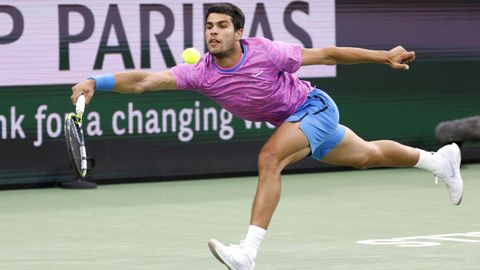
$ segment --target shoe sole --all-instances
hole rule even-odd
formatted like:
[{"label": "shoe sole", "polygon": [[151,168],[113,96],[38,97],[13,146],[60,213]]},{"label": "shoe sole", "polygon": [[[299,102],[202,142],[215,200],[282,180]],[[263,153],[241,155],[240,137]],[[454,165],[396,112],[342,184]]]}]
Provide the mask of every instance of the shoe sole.
[{"label": "shoe sole", "polygon": [[456,206],[460,205],[463,199],[463,192],[462,195],[458,203],[454,205],[456,205]]},{"label": "shoe sole", "polygon": [[456,149],[456,153],[457,157],[456,160],[458,160],[458,164],[453,164],[455,165],[454,170],[456,175],[458,173],[459,176],[462,183],[462,193],[459,200],[455,205],[457,206],[460,205],[463,199],[463,180],[461,176],[460,170],[461,160],[461,153],[460,149],[456,143],[452,143],[452,144]]},{"label": "shoe sole", "polygon": [[235,270],[229,266],[221,257],[216,250],[215,246],[215,242],[212,240],[211,239],[208,243],[209,248],[212,253],[218,261],[219,261],[223,264],[230,270]]}]

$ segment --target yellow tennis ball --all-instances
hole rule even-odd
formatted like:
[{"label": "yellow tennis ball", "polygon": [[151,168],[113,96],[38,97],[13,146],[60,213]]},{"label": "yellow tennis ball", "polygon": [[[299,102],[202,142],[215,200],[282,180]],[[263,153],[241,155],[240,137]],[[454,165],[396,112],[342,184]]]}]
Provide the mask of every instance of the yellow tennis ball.
[{"label": "yellow tennis ball", "polygon": [[188,48],[183,51],[182,56],[183,61],[188,64],[196,64],[199,60],[201,56],[200,52],[197,49],[193,48]]}]

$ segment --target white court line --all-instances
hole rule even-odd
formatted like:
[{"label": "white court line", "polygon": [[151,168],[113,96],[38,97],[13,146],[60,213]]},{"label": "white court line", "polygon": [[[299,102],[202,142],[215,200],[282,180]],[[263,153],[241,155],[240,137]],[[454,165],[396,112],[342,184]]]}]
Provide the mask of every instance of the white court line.
[{"label": "white court line", "polygon": [[480,238],[480,232],[469,232],[465,233],[455,233],[435,235],[423,236],[402,237],[398,237],[387,239],[380,239],[362,240],[355,242],[359,244],[372,245],[389,245],[401,247],[428,247],[441,245],[443,241],[455,242],[466,243],[480,243],[480,239],[474,239],[476,238]]}]

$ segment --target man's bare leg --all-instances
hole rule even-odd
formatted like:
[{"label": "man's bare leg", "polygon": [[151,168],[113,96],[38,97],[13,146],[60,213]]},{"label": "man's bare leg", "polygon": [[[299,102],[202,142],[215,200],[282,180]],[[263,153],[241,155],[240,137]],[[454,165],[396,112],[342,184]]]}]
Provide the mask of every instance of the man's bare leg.
[{"label": "man's bare leg", "polygon": [[273,214],[276,208],[280,198],[281,188],[281,172],[286,166],[295,162],[303,158],[308,155],[310,151],[309,144],[307,139],[299,127],[299,123],[294,123],[286,122],[277,129],[264,146],[261,151],[258,158],[259,178],[256,194],[252,205],[251,224],[262,228],[267,229]]},{"label": "man's bare leg", "polygon": [[261,242],[265,234],[274,212],[279,202],[281,191],[281,178],[280,174],[284,167],[297,161],[308,155],[310,151],[308,140],[300,129],[300,123],[296,123],[286,122],[279,127],[269,139],[260,152],[258,160],[259,174],[259,179],[255,196],[252,207],[251,218],[251,222],[245,239],[241,245],[237,246],[226,246],[214,239],[210,240],[209,247],[214,255],[231,269],[253,269],[255,264],[255,258]]},{"label": "man's bare leg", "polygon": [[322,162],[329,164],[338,165],[349,166],[362,169],[376,167],[412,167],[418,162],[420,153],[418,149],[403,145],[394,141],[388,140],[382,140],[367,142],[358,136],[348,128],[346,128],[346,133],[341,143],[331,150],[324,158]]},{"label": "man's bare leg", "polygon": [[348,166],[352,166],[357,168],[386,167],[418,167],[432,172],[436,177],[436,182],[439,180],[445,183],[452,204],[457,205],[461,203],[463,195],[463,181],[460,172],[461,155],[460,150],[456,144],[447,145],[443,147],[436,152],[427,152],[423,150],[410,147],[393,141],[385,140],[368,142],[363,140],[352,131],[346,127],[346,133],[341,143],[329,152],[322,161],[329,164]]}]

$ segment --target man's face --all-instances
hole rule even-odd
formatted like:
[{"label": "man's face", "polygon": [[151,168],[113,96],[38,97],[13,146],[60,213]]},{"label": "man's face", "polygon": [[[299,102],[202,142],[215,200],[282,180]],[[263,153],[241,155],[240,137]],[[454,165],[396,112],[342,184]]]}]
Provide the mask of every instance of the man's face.
[{"label": "man's face", "polygon": [[242,29],[240,29],[235,32],[233,22],[232,24],[232,19],[229,15],[216,13],[210,13],[207,18],[206,25],[206,32],[205,32],[208,49],[210,53],[216,57],[222,58],[223,57],[228,57],[232,52],[233,54],[235,44],[241,39]]}]

